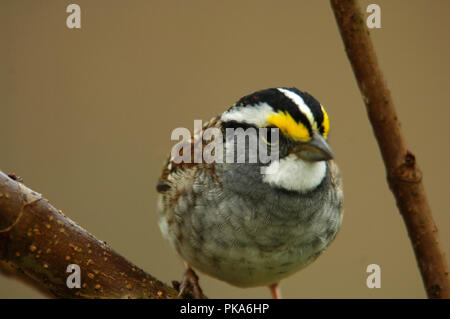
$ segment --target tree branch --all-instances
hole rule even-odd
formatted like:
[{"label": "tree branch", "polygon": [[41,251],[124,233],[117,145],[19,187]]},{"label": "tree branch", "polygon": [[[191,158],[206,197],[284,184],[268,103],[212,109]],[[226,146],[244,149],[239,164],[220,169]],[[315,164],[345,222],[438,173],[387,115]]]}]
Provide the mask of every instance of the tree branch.
[{"label": "tree branch", "polygon": [[414,154],[408,150],[405,139],[401,131],[400,125],[391,96],[381,72],[363,16],[355,0],[331,0],[333,11],[351,64],[367,110],[370,121],[380,149],[387,173],[388,184],[395,197],[397,205],[406,225],[427,294],[429,298],[450,298],[450,288],[447,264],[439,242],[438,233],[426,196],[422,182],[422,174],[416,162]]},{"label": "tree branch", "polygon": [[[132,264],[71,220],[51,205],[42,195],[37,193],[6,175],[0,171],[0,265],[4,272],[24,277],[38,287],[56,297],[73,298],[178,298],[178,290],[166,285]],[[77,264],[81,269],[81,288],[68,288],[66,284],[67,277],[72,273],[65,272],[69,264]]]}]

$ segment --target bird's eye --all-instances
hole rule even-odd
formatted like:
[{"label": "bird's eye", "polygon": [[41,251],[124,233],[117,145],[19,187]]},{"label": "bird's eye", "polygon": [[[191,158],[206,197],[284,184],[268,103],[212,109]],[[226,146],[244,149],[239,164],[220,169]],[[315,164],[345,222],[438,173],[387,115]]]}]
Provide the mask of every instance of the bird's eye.
[{"label": "bird's eye", "polygon": [[272,146],[272,143],[268,141],[269,140],[265,138],[264,135],[259,136],[261,137],[261,138],[264,142],[265,143],[270,146],[271,144]]},{"label": "bird's eye", "polygon": [[274,127],[267,127],[267,131],[266,129],[265,132],[260,132],[259,134],[264,143],[270,146],[273,146],[278,144],[279,142],[279,134],[273,134],[277,137],[275,138],[273,138],[272,134],[273,130],[279,130],[278,128]]}]

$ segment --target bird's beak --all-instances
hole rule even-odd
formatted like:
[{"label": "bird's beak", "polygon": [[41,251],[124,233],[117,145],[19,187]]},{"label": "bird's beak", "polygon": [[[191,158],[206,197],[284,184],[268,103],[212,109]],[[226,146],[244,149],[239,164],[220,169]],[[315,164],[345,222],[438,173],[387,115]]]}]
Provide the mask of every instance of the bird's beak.
[{"label": "bird's beak", "polygon": [[302,159],[309,161],[323,161],[332,159],[334,156],[326,140],[321,135],[317,133],[313,133],[312,138],[309,142],[303,143],[296,147],[294,151],[297,156]]}]

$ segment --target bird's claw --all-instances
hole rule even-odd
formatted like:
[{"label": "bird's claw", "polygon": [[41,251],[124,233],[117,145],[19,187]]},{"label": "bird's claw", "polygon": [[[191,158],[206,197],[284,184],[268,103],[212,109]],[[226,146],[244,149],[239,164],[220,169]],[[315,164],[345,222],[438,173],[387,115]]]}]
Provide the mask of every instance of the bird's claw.
[{"label": "bird's claw", "polygon": [[181,283],[175,281],[171,283],[179,292],[178,298],[182,298],[204,299],[208,299],[203,293],[198,283],[199,279],[195,272],[191,268],[187,268],[184,274],[183,279]]}]

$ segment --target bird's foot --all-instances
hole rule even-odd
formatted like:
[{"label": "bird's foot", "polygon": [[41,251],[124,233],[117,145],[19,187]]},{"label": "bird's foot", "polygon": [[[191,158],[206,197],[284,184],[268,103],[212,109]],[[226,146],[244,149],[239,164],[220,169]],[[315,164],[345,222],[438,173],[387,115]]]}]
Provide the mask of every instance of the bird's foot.
[{"label": "bird's foot", "polygon": [[271,292],[273,299],[282,299],[281,295],[281,291],[279,286],[277,282],[276,284],[269,285],[269,288]]},{"label": "bird's foot", "polygon": [[207,299],[206,295],[204,295],[200,286],[199,285],[199,279],[195,272],[189,267],[185,271],[181,284],[175,281],[171,283],[179,292],[178,298]]}]

